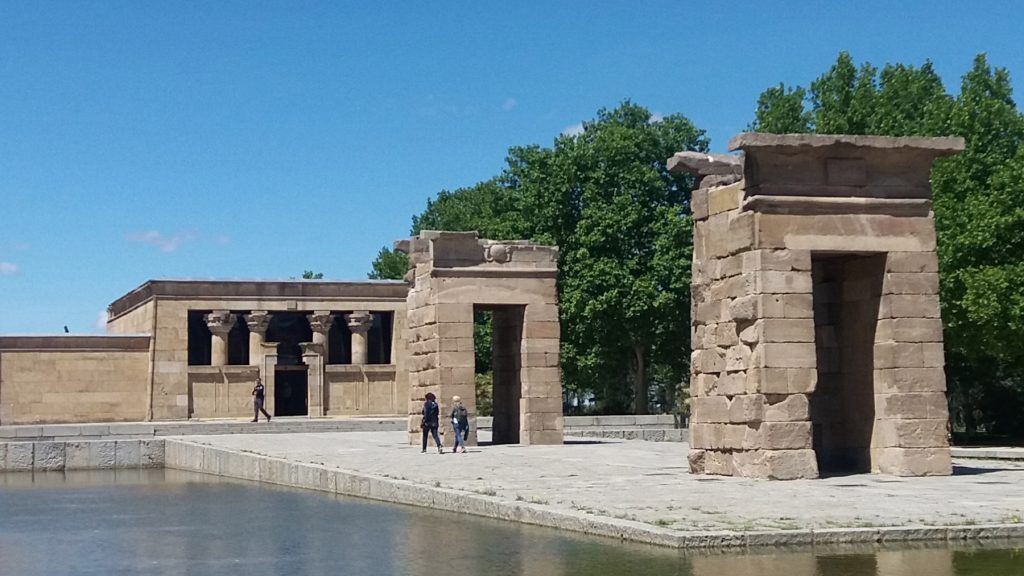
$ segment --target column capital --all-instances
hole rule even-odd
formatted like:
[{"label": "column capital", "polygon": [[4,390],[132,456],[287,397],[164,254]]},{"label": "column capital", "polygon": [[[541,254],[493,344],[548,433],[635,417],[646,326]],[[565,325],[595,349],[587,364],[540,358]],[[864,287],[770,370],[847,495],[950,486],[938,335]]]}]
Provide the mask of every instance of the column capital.
[{"label": "column capital", "polygon": [[225,310],[215,310],[210,313],[205,315],[205,320],[209,329],[214,335],[221,336],[227,336],[236,323],[237,315]]},{"label": "column capital", "polygon": [[326,334],[330,329],[336,317],[328,311],[315,311],[311,314],[307,315],[312,331],[316,333]]},{"label": "column capital", "polygon": [[373,315],[368,311],[354,311],[351,313],[345,315],[345,319],[351,332],[355,334],[364,334],[369,331],[373,321]]},{"label": "column capital", "polygon": [[271,317],[268,311],[259,310],[255,310],[244,316],[244,319],[250,332],[265,335],[270,323]]}]

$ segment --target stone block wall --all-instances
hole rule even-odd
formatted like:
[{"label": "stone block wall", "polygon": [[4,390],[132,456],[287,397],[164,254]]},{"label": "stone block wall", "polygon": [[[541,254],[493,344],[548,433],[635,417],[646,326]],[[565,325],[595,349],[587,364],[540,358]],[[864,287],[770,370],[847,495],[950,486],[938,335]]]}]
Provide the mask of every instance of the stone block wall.
[{"label": "stone block wall", "polygon": [[0,425],[62,422],[91,422],[136,421],[145,419],[150,340],[148,336],[49,336],[45,337],[0,337]]},{"label": "stone block wall", "polygon": [[193,418],[251,418],[254,412],[252,391],[255,379],[259,373],[259,368],[255,366],[189,366],[188,371],[188,380],[191,397],[191,409]]},{"label": "stone block wall", "polygon": [[325,399],[326,403],[325,416],[385,415],[405,414],[408,392],[398,386],[395,365],[327,365],[325,374],[327,390]]},{"label": "stone block wall", "polygon": [[690,465],[692,472],[778,479],[815,478],[820,466],[839,465],[897,475],[950,474],[950,461],[944,426],[947,421],[935,236],[927,178],[933,157],[956,151],[957,141],[861,137],[740,135],[733,145],[746,151],[744,159],[682,153],[673,158],[674,168],[704,177],[691,202],[695,223],[692,289],[691,436]]}]

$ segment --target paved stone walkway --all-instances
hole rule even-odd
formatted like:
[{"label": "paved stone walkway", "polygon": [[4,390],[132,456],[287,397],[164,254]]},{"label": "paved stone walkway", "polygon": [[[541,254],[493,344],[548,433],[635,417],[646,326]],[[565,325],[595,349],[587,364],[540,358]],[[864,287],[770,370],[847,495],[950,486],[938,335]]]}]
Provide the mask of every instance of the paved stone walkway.
[{"label": "paved stone walkway", "polygon": [[681,531],[742,531],[919,526],[923,527],[984,524],[1016,524],[1024,521],[1024,461],[955,460],[955,475],[950,477],[903,478],[865,474],[816,480],[774,481],[689,475],[686,464],[686,443],[569,440],[563,446],[486,446],[471,448],[469,454],[421,454],[419,448],[404,444],[404,432],[367,432],[210,436],[195,436],[181,439],[227,450],[239,451],[420,484],[496,497],[507,502],[529,502],[560,510],[634,521]]}]

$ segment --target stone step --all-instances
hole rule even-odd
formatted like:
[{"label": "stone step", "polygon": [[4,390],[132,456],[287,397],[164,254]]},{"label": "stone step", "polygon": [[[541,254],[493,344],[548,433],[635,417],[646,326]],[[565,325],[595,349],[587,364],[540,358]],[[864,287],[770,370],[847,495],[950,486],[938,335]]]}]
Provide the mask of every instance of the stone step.
[{"label": "stone step", "polygon": [[171,436],[278,433],[303,433],[369,431],[401,431],[407,428],[407,418],[332,418],[326,419],[278,418],[268,422],[253,423],[248,421],[226,420],[132,423],[107,423],[0,426],[0,442],[31,441],[58,441],[108,439],[138,439]]}]

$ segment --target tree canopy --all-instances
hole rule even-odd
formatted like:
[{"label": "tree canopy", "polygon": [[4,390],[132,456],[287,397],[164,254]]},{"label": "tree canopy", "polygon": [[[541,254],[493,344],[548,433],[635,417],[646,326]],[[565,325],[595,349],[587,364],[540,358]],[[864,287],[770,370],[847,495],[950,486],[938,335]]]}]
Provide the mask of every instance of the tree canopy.
[{"label": "tree canopy", "polygon": [[[576,134],[558,136],[551,147],[521,146],[510,148],[504,170],[494,178],[469,187],[439,193],[412,222],[413,235],[424,229],[475,230],[490,239],[527,239],[560,246],[560,293],[563,339],[562,358],[564,386],[572,398],[594,398],[600,411],[646,413],[653,400],[661,410],[673,407],[688,372],[689,324],[689,291],[692,232],[688,201],[692,179],[667,172],[666,159],[679,150],[707,150],[705,133],[680,114],[657,118],[646,108],[627,101],[613,109],[603,109]],[[373,266],[383,265],[384,251]]]}]

